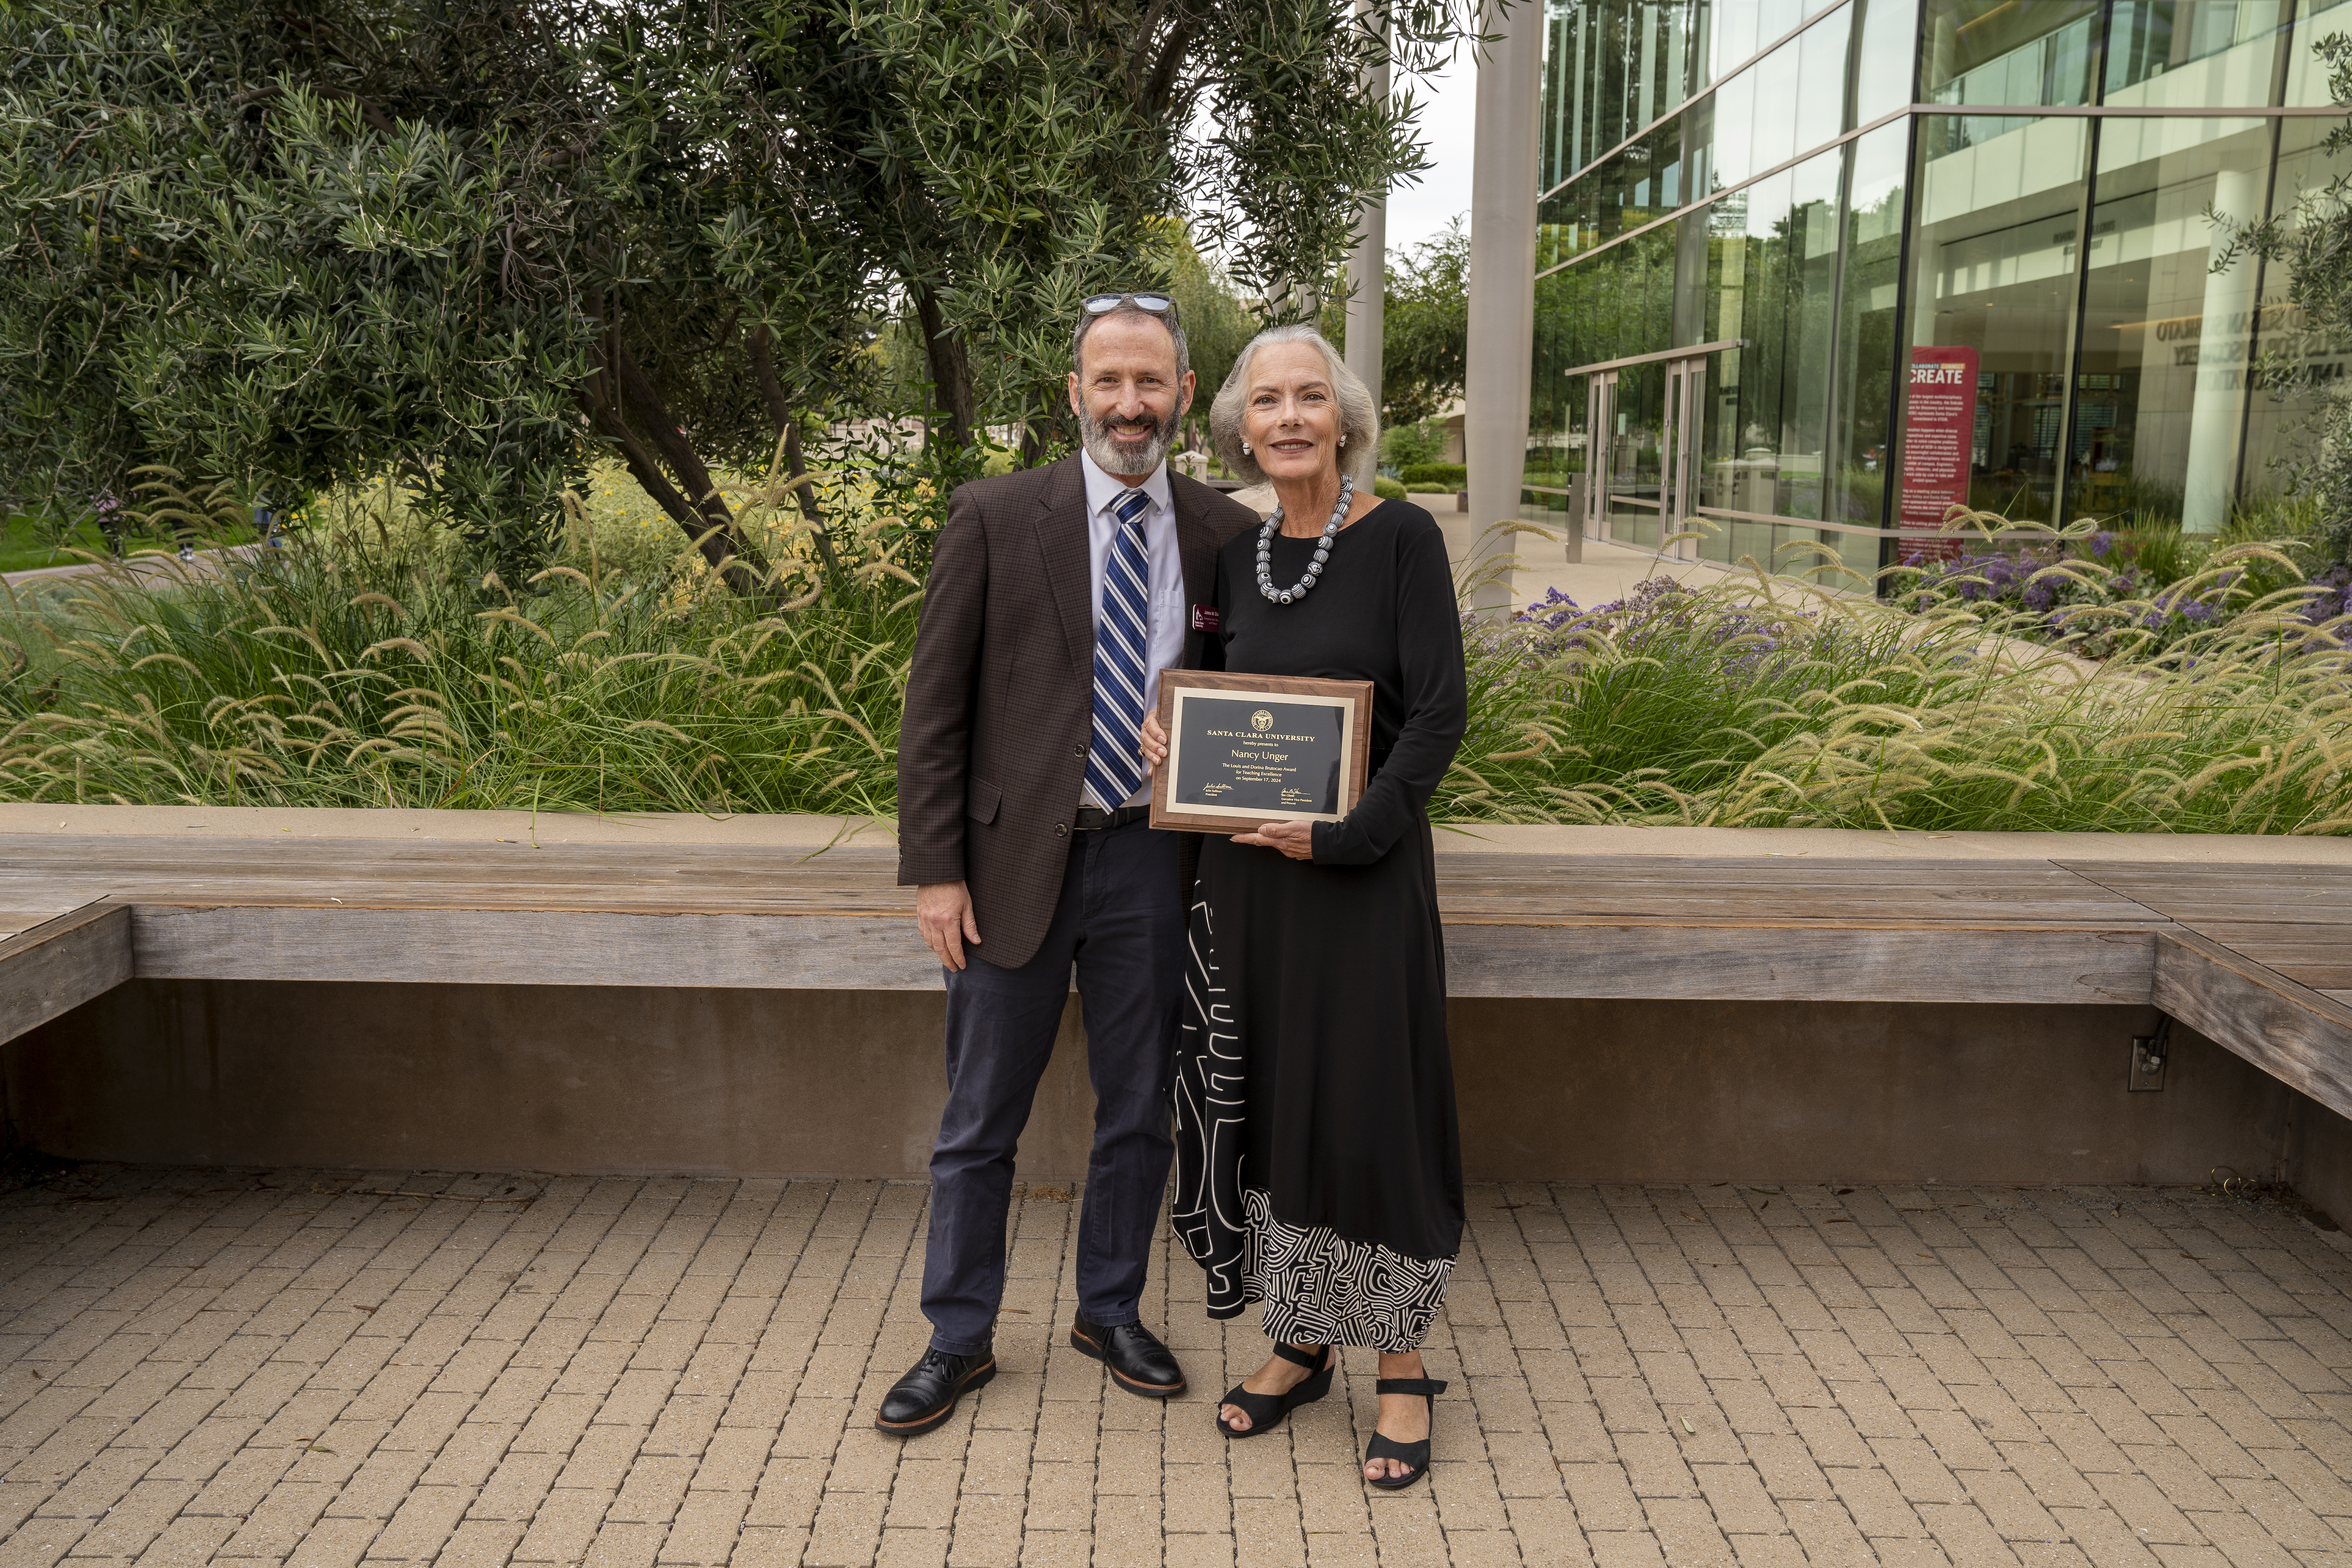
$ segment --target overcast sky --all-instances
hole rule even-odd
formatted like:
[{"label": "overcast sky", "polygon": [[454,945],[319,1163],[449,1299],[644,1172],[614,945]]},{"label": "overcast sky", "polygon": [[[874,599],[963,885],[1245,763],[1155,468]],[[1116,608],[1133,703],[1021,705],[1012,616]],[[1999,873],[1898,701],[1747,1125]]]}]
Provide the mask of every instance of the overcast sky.
[{"label": "overcast sky", "polygon": [[1386,241],[1391,254],[1433,237],[1458,215],[1468,226],[1475,135],[1475,68],[1465,49],[1450,68],[1419,83],[1415,94],[1423,106],[1419,122],[1421,139],[1429,148],[1433,166],[1423,174],[1418,184],[1391,193],[1388,207]]}]

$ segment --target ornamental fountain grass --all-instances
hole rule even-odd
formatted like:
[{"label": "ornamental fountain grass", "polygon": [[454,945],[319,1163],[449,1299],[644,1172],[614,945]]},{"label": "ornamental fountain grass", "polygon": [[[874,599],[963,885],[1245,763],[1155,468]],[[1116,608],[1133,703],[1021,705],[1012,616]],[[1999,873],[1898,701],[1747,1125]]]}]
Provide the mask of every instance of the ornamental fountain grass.
[{"label": "ornamental fountain grass", "polygon": [[[14,611],[0,635],[20,650],[0,696],[0,797],[57,801],[631,811],[806,811],[887,816],[892,813],[896,734],[918,608],[884,516],[873,507],[838,510],[835,537],[851,577],[835,591],[763,609],[677,576],[628,578],[576,547],[531,584],[486,589],[442,553],[319,528],[256,564],[219,574],[102,573]],[[2342,619],[2315,624],[2302,586],[2247,600],[2244,572],[2229,585],[2191,585],[2189,603],[2230,602],[2236,613],[2165,640],[2130,628],[2152,601],[2084,607],[2085,626],[2119,623],[2118,652],[2096,665],[2013,634],[2051,635],[2043,614],[1979,604],[1903,606],[1752,570],[1693,589],[1656,579],[1620,603],[1586,609],[1556,598],[1503,625],[1469,620],[1471,730],[1431,809],[1441,822],[2342,833],[2352,829],[2352,681]]]}]

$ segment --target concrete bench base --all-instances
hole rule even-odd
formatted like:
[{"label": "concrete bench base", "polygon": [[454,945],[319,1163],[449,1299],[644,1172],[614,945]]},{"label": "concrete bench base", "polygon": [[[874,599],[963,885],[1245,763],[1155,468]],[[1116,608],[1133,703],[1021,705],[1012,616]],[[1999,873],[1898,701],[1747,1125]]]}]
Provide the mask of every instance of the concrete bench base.
[{"label": "concrete bench base", "polygon": [[[937,993],[135,980],[24,1036],[1,1058],[8,1120],[18,1142],[57,1156],[143,1163],[670,1173],[922,1175],[944,1088],[940,1043],[945,998]],[[2207,1182],[2215,1167],[2296,1186],[2316,1205],[2352,1219],[2352,1124],[2196,1033],[2176,1026],[2161,1092],[2129,1089],[2130,1038],[2152,1032],[2158,1016],[2147,1006],[1454,998],[1450,1006],[1466,1170],[1471,1180],[1893,1182],[2039,1184]],[[1074,1003],[1024,1142],[1023,1175],[1067,1182],[1084,1174],[1091,1105]]]}]

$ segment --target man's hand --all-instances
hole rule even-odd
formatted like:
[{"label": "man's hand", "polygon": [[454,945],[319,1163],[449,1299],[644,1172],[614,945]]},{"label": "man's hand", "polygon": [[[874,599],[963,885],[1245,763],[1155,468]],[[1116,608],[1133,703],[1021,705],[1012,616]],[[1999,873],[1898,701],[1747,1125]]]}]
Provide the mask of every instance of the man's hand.
[{"label": "man's hand", "polygon": [[917,920],[923,941],[947,968],[961,973],[966,966],[965,942],[976,945],[981,942],[966,883],[960,881],[919,886],[917,900]]}]

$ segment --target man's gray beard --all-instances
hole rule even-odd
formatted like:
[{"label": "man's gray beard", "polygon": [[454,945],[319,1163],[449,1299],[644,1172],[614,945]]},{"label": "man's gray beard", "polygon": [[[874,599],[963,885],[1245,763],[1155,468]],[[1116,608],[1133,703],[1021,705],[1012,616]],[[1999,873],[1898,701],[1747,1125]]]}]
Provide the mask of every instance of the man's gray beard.
[{"label": "man's gray beard", "polygon": [[1178,421],[1172,416],[1160,423],[1152,439],[1139,451],[1122,449],[1114,442],[1107,422],[1088,415],[1082,416],[1082,446],[1106,473],[1125,478],[1148,478],[1164,460],[1176,435]]}]

